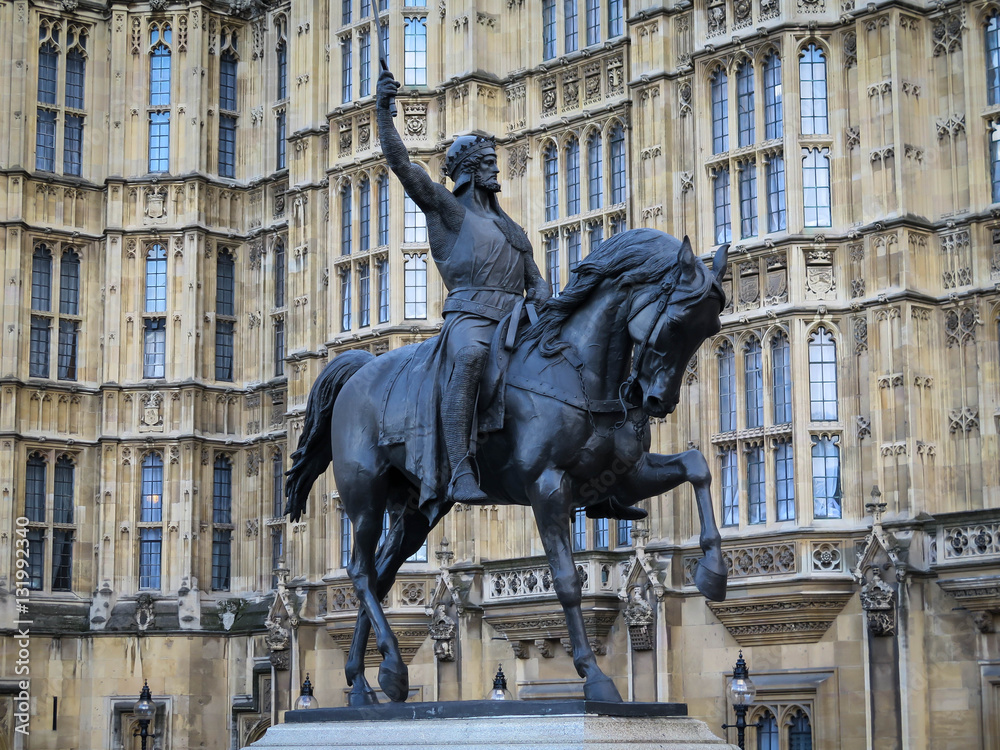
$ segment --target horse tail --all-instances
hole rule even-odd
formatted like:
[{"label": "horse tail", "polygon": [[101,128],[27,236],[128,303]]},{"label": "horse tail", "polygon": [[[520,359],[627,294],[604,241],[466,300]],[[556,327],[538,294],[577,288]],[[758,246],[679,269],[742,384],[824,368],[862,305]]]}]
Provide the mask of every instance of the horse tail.
[{"label": "horse tail", "polygon": [[375,356],[367,352],[352,350],[336,356],[324,369],[311,388],[308,398],[302,434],[299,439],[297,448],[291,455],[294,464],[286,473],[287,480],[285,491],[287,499],[284,514],[289,515],[292,521],[297,521],[304,512],[309,493],[316,480],[332,462],[331,429],[332,413],[336,399],[345,383]]}]

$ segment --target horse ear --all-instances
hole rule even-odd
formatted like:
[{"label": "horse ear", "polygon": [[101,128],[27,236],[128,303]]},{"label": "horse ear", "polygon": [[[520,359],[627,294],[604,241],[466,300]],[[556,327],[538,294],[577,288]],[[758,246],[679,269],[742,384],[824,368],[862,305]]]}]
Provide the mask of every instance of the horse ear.
[{"label": "horse ear", "polygon": [[713,259],[712,270],[718,280],[721,281],[727,270],[727,264],[729,245],[728,243],[720,246]]},{"label": "horse ear", "polygon": [[689,237],[685,235],[682,241],[681,247],[678,254],[678,262],[682,265],[682,270],[685,276],[690,276],[696,272],[698,260],[694,254],[690,242]]}]

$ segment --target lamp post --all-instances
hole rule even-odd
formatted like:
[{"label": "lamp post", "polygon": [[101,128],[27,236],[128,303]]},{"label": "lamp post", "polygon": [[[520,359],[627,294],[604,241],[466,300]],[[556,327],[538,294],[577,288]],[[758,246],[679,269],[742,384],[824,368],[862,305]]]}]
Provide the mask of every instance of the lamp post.
[{"label": "lamp post", "polygon": [[737,728],[737,743],[740,750],[746,750],[745,743],[745,728],[751,726],[760,729],[762,725],[760,721],[750,724],[746,723],[746,715],[755,698],[756,688],[749,677],[749,672],[741,650],[729,686],[730,699],[736,714],[736,724],[722,724],[722,729]]},{"label": "lamp post", "polygon": [[510,690],[508,689],[506,677],[502,669],[502,664],[498,664],[498,669],[494,678],[493,687],[485,698],[488,700],[511,700],[512,696]]},{"label": "lamp post", "polygon": [[141,739],[141,749],[146,750],[147,742],[147,738],[156,736],[148,732],[149,725],[156,712],[156,707],[152,700],[151,692],[146,681],[144,679],[144,685],[141,691],[138,701],[134,704],[133,713],[141,727],[133,733],[133,736],[139,736]]},{"label": "lamp post", "polygon": [[313,688],[307,672],[305,680],[302,685],[300,695],[295,704],[294,709],[299,710],[319,708],[318,702],[313,695]]}]

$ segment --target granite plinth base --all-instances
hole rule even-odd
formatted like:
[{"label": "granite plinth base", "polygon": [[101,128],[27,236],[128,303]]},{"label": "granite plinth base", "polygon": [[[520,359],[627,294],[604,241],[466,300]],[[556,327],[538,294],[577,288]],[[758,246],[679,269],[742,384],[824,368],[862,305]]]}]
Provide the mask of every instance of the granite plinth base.
[{"label": "granite plinth base", "polygon": [[399,704],[286,712],[285,723],[268,729],[265,737],[243,750],[287,749],[306,750],[333,750],[343,748],[378,748],[382,750],[415,750],[419,749],[466,750],[513,748],[520,750],[568,750],[588,748],[614,750],[737,750],[713,734],[705,723],[686,716],[685,704],[627,703],[611,704],[579,700],[551,702],[487,701]]}]

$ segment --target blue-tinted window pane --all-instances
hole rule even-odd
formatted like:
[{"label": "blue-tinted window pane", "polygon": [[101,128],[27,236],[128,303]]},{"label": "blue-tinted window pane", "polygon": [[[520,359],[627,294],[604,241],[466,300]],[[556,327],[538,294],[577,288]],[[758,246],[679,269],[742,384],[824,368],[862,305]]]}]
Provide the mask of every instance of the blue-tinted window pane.
[{"label": "blue-tinted window pane", "polygon": [[739,520],[737,463],[736,448],[727,448],[722,451],[721,458],[721,473],[720,480],[723,516],[723,526],[738,526]]},{"label": "blue-tinted window pane", "polygon": [[370,309],[371,305],[370,286],[370,267],[368,263],[364,261],[358,269],[358,292],[359,314],[359,327],[365,327],[370,325]]},{"label": "blue-tinted window pane", "polygon": [[[277,569],[281,563],[283,558],[283,527],[272,527],[271,534],[271,571]],[[272,576],[272,586],[277,586],[277,580],[275,576]]]},{"label": "blue-tinted window pane", "polygon": [[74,481],[75,467],[69,458],[62,456],[56,462],[54,478],[53,522],[59,524],[72,524],[74,515]]},{"label": "blue-tinted window pane", "polygon": [[783,156],[775,155],[767,162],[766,173],[768,196],[768,232],[783,231],[786,227],[785,177]]},{"label": "blue-tinted window pane", "polygon": [[623,21],[624,17],[622,0],[609,0],[608,5],[608,37],[613,38],[620,36],[624,33],[624,25]]},{"label": "blue-tinted window pane", "polygon": [[273,270],[274,276],[275,290],[274,307],[281,308],[285,306],[286,290],[286,256],[284,243],[280,239],[275,243],[274,250],[274,265]]},{"label": "blue-tinted window pane", "polygon": [[216,314],[226,316],[231,316],[235,315],[234,294],[234,264],[233,257],[227,252],[220,252],[217,259],[216,300]]},{"label": "blue-tinted window pane", "polygon": [[550,145],[545,151],[543,159],[545,204],[545,221],[552,221],[558,219],[558,159],[555,147]]},{"label": "blue-tinted window pane", "polygon": [[286,114],[284,110],[277,114],[276,121],[276,168],[280,170],[286,168]]},{"label": "blue-tinted window pane", "polygon": [[839,448],[832,437],[813,437],[812,456],[812,470],[814,513],[815,518],[841,518],[842,512],[841,504],[842,496],[842,489],[840,473]]},{"label": "blue-tinted window pane", "polygon": [[272,495],[273,517],[277,518],[283,516],[283,511],[285,499],[284,490],[284,464],[282,452],[277,450],[272,459]]},{"label": "blue-tinted window pane", "polygon": [[26,466],[25,489],[25,515],[30,522],[45,523],[46,463],[39,455],[29,457]]},{"label": "blue-tinted window pane", "polygon": [[404,265],[404,319],[425,319],[427,315],[427,304],[426,255],[411,255],[406,257]]},{"label": "blue-tinted window pane", "polygon": [[754,161],[741,164],[742,168],[739,173],[740,211],[741,225],[741,238],[748,238],[756,236],[758,232],[757,213],[757,194],[756,165]]},{"label": "blue-tinted window pane", "polygon": [[737,69],[737,82],[738,138],[739,146],[741,147],[753,144],[755,140],[754,72],[752,63],[746,61]]},{"label": "blue-tinted window pane", "polygon": [[213,531],[212,566],[212,590],[219,591],[228,591],[230,587],[231,559],[231,540],[232,532],[228,529],[218,529]]},{"label": "blue-tinted window pane", "polygon": [[341,271],[340,277],[341,317],[341,331],[350,331],[352,322],[351,318],[352,304],[351,293],[352,295],[351,282],[352,277],[350,268],[348,267]]},{"label": "blue-tinted window pane", "polygon": [[169,166],[170,112],[151,112],[149,126],[149,172],[169,172]]},{"label": "blue-tinted window pane", "polygon": [[599,132],[595,131],[588,137],[588,210],[601,209],[603,203],[603,153],[601,136]]},{"label": "blue-tinted window pane", "polygon": [[546,276],[552,296],[555,297],[559,295],[561,288],[559,261],[559,238],[557,234],[553,234],[544,239]]},{"label": "blue-tinted window pane", "polygon": [[586,550],[586,515],[584,509],[578,509],[574,514],[572,527],[573,537],[573,552]]},{"label": "blue-tinted window pane", "polygon": [[405,18],[404,23],[404,85],[427,85],[426,71],[427,41],[426,18]]},{"label": "blue-tinted window pane", "polygon": [[146,258],[145,301],[144,312],[166,312],[167,285],[167,260],[166,249],[161,245],[155,244],[148,250]]},{"label": "blue-tinted window pane", "polygon": [[72,587],[72,552],[74,531],[70,530],[54,529],[53,534],[52,561],[52,591],[69,591]]},{"label": "blue-tinted window pane", "polygon": [[29,360],[29,377],[49,378],[49,372],[51,323],[48,318],[32,316],[30,327]]},{"label": "blue-tinted window pane", "polygon": [[50,43],[46,43],[39,49],[38,102],[46,104],[56,104],[58,57],[58,52],[55,46]]},{"label": "blue-tinted window pane", "polygon": [[215,380],[231,382],[234,378],[234,369],[233,365],[234,355],[234,325],[233,321],[219,320],[216,323],[215,352]]},{"label": "blue-tinted window pane", "polygon": [[713,181],[714,214],[715,228],[715,244],[723,244],[731,241],[732,237],[730,207],[730,181],[729,166],[718,169]]},{"label": "blue-tinted window pane", "polygon": [[161,319],[146,319],[144,327],[143,358],[143,378],[165,378],[165,361],[166,339],[165,321]]},{"label": "blue-tinted window pane", "polygon": [[284,371],[285,347],[285,336],[284,321],[280,320],[274,322],[274,373],[275,377],[283,375]]},{"label": "blue-tinted window pane", "polygon": [[542,0],[542,23],[543,59],[547,60],[556,57],[556,13],[555,0]]},{"label": "blue-tinted window pane", "polygon": [[728,105],[728,75],[721,69],[713,76],[711,86],[711,95],[713,138],[713,154],[723,153],[729,150]]},{"label": "blue-tinted window pane", "polygon": [[65,105],[70,108],[77,109],[84,109],[84,101],[86,60],[79,50],[74,49],[67,53],[66,62],[66,74]]},{"label": "blue-tinted window pane", "polygon": [[218,169],[220,177],[235,178],[236,127],[236,117],[228,115],[221,115],[219,127],[219,162]]},{"label": "blue-tinted window pane", "polygon": [[759,445],[751,449],[747,455],[748,518],[748,524],[762,524],[766,521],[764,448]]},{"label": "blue-tinted window pane", "polygon": [[161,580],[162,528],[141,528],[140,533],[140,550],[139,589],[159,589]]},{"label": "blue-tinted window pane", "polygon": [[996,13],[992,13],[985,29],[986,43],[986,77],[988,100],[988,105],[994,105],[1000,103],[1000,16]]},{"label": "blue-tinted window pane", "polygon": [[341,511],[340,538],[340,568],[346,568],[350,562],[351,552],[351,522],[345,511]]},{"label": "blue-tinted window pane", "polygon": [[215,459],[213,477],[213,524],[232,524],[232,466],[230,460],[224,456],[220,456]]},{"label": "blue-tinted window pane", "polygon": [[350,37],[341,41],[341,62],[342,68],[341,73],[342,103],[347,103],[351,102],[353,97],[352,88],[353,74],[352,51],[352,43]]},{"label": "blue-tinted window pane", "polygon": [[623,203],[626,198],[626,169],[624,128],[620,125],[615,125],[611,131],[609,139],[611,178],[611,204]]},{"label": "blue-tinted window pane", "polygon": [[56,125],[56,113],[47,110],[37,109],[36,138],[36,159],[35,168],[40,171],[54,171],[55,167]]},{"label": "blue-tinted window pane", "polygon": [[578,15],[577,6],[578,0],[564,0],[564,52],[569,53],[578,50]]},{"label": "blue-tinted window pane", "polygon": [[598,44],[601,40],[601,25],[600,0],[586,0],[587,46]]},{"label": "blue-tinted window pane", "polygon": [[359,195],[359,247],[360,251],[364,252],[370,249],[370,229],[371,207],[371,196],[370,183],[365,177],[360,184],[358,189]]},{"label": "blue-tinted window pane", "polygon": [[567,251],[568,268],[571,274],[582,261],[582,248],[580,229],[574,229],[567,232]]},{"label": "blue-tinted window pane", "polygon": [[59,336],[57,358],[57,377],[61,380],[77,380],[77,363],[79,328],[77,321],[64,319],[59,321]]},{"label": "blue-tinted window pane", "polygon": [[283,100],[287,98],[288,65],[287,44],[283,39],[278,43],[276,52],[277,72],[277,100]]},{"label": "blue-tinted window pane", "polygon": [[777,516],[777,521],[789,521],[795,519],[794,465],[792,444],[788,441],[778,442],[775,448],[775,477]]},{"label": "blue-tinted window pane", "polygon": [[788,737],[789,741],[788,746],[789,750],[812,750],[813,745],[811,725],[807,716],[800,711],[792,719],[788,731]]},{"label": "blue-tinted window pane", "polygon": [[171,71],[171,54],[169,48],[162,44],[158,44],[151,50],[150,69],[150,98],[149,105],[154,106],[166,106],[170,104]]},{"label": "blue-tinted window pane", "polygon": [[828,134],[826,60],[822,50],[814,44],[809,46],[801,53],[800,67],[801,134],[806,135]]},{"label": "blue-tinted window pane", "polygon": [[31,309],[46,312],[51,311],[52,279],[52,253],[46,246],[40,245],[34,252],[32,258],[32,296]]},{"label": "blue-tinted window pane", "polygon": [[775,717],[770,711],[766,711],[764,715],[760,718],[761,724],[757,736],[757,746],[756,750],[780,750],[778,726]]},{"label": "blue-tinted window pane", "polygon": [[341,255],[349,255],[352,251],[352,197],[350,185],[345,185],[342,189],[340,194],[341,210]]},{"label": "blue-tinted window pane", "polygon": [[773,339],[771,344],[772,366],[772,384],[773,420],[775,424],[783,424],[790,423],[792,418],[790,352],[788,339],[783,333]]},{"label": "blue-tinted window pane", "polygon": [[149,522],[156,523],[162,521],[163,495],[163,462],[159,454],[150,453],[143,460],[141,472],[141,489],[140,522]]},{"label": "blue-tinted window pane", "polygon": [[404,193],[404,243],[427,243],[427,238],[426,218],[423,212],[409,196]]},{"label": "blue-tinted window pane", "polygon": [[44,532],[39,529],[30,529],[28,533],[28,588],[32,590],[42,590],[44,586]]},{"label": "blue-tinted window pane", "polygon": [[567,210],[567,217],[580,213],[580,154],[578,140],[572,139],[567,146],[565,154],[566,162]]},{"label": "blue-tinted window pane", "polygon": [[632,546],[632,521],[620,519],[617,523],[618,546]]},{"label": "blue-tinted window pane", "polygon": [[815,421],[832,421],[838,419],[837,377],[836,346],[832,335],[824,328],[820,328],[810,337],[809,350],[809,372],[811,419]]},{"label": "blue-tinted window pane", "polygon": [[79,315],[80,266],[79,256],[72,250],[68,250],[63,253],[60,264],[60,314]]},{"label": "blue-tinted window pane", "polygon": [[803,161],[803,191],[804,223],[806,227],[828,227],[832,224],[831,211],[830,162],[828,149],[807,149]]},{"label": "blue-tinted window pane", "polygon": [[68,175],[80,176],[82,172],[82,147],[84,118],[76,115],[67,115],[64,133],[64,173]]},{"label": "blue-tinted window pane", "polygon": [[781,62],[777,54],[773,53],[765,59],[763,68],[764,84],[765,116],[765,139],[774,139],[783,137],[783,107],[781,73]]},{"label": "blue-tinted window pane", "polygon": [[230,111],[236,111],[237,107],[237,59],[231,52],[227,51],[222,55],[220,67],[220,109]]},{"label": "blue-tinted window pane", "polygon": [[764,419],[763,386],[763,370],[762,351],[760,341],[754,338],[747,343],[744,353],[744,381],[746,404],[746,427],[754,428],[763,426]]},{"label": "blue-tinted window pane", "polygon": [[736,387],[735,364],[735,353],[729,342],[724,342],[717,355],[719,372],[719,396],[720,432],[729,432],[736,429]]},{"label": "blue-tinted window pane", "polygon": [[389,269],[388,260],[384,259],[380,259],[377,264],[378,276],[378,323],[386,323],[389,319]]},{"label": "blue-tinted window pane", "polygon": [[345,25],[352,23],[352,0],[342,0],[342,24]]},{"label": "blue-tinted window pane", "polygon": [[361,97],[368,97],[371,93],[371,56],[370,31],[364,31],[359,34],[359,55],[360,59],[359,78],[360,89],[359,93]]},{"label": "blue-tinted window pane", "polygon": [[599,248],[603,241],[604,229],[600,223],[592,224],[588,231],[588,253],[592,253]]},{"label": "blue-tinted window pane", "polygon": [[387,175],[383,174],[378,177],[378,239],[377,244],[380,246],[386,246],[389,242],[389,187]]}]

